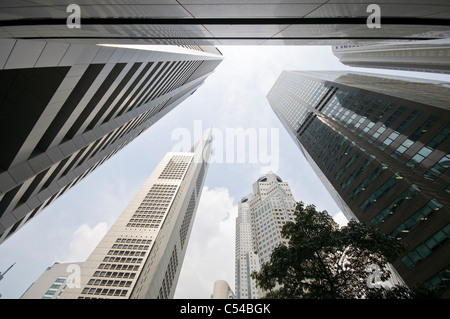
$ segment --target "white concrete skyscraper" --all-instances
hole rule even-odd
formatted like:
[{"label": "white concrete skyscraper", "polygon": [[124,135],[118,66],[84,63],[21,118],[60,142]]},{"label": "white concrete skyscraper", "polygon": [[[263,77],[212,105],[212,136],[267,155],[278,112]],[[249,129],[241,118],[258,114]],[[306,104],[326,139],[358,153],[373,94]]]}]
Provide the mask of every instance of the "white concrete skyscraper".
[{"label": "white concrete skyscraper", "polygon": [[256,286],[254,281],[250,276],[253,271],[259,271],[260,265],[270,260],[270,256],[274,248],[281,243],[286,243],[286,239],[281,238],[281,231],[285,223],[294,220],[294,214],[296,201],[294,199],[288,183],[282,181],[280,177],[270,172],[257,180],[253,185],[253,192],[241,200],[238,205],[238,216],[236,220],[236,226],[235,291],[238,299],[253,299],[258,298],[264,294]]},{"label": "white concrete skyscraper", "polygon": [[65,299],[81,298],[148,299],[160,299],[173,298],[177,282],[202,189],[211,152],[212,131],[208,131],[191,149],[190,152],[168,152],[141,188],[84,263],[81,269],[81,287],[66,289],[61,297]]},{"label": "white concrete skyscraper", "polygon": [[64,290],[67,289],[70,277],[74,270],[82,266],[82,263],[60,263],[56,262],[51,266],[47,267],[43,273],[39,277],[36,281],[32,283],[30,287],[24,292],[20,299],[58,299]]},{"label": "white concrete skyscraper", "polygon": [[259,270],[259,261],[256,252],[256,247],[252,230],[253,228],[251,212],[249,199],[250,195],[243,198],[238,204],[238,216],[236,219],[235,267],[235,292],[238,299],[255,299],[260,297],[254,281],[250,276],[251,272]]},{"label": "white concrete skyscraper", "polygon": [[0,92],[0,138],[3,142],[0,157],[0,243],[3,242],[108,159],[124,148],[133,140],[196,91],[222,60],[222,55],[215,47],[195,46],[188,48],[173,46],[126,47],[40,40],[0,39],[0,80],[3,88]]}]

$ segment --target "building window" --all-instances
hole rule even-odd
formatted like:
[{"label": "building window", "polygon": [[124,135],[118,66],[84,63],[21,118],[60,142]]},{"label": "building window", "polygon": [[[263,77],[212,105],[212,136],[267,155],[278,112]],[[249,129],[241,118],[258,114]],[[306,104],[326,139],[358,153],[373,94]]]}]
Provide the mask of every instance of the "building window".
[{"label": "building window", "polygon": [[414,141],[410,139],[406,139],[390,156],[396,159],[397,159],[408,149],[414,144]]},{"label": "building window", "polygon": [[447,267],[434,276],[430,279],[425,282],[425,284],[429,284],[433,286],[437,286],[441,287],[445,289],[449,287],[450,287],[450,266],[447,266]]},{"label": "building window", "polygon": [[433,149],[429,148],[430,147],[425,146],[414,155],[405,165],[411,169],[415,167],[423,161],[427,156],[433,152]]},{"label": "building window", "polygon": [[429,147],[434,149],[439,146],[442,142],[450,136],[450,124],[448,124],[444,130],[443,130],[432,139],[428,144]]},{"label": "building window", "polygon": [[366,211],[366,210],[376,202],[393,187],[403,178],[397,173],[396,173],[380,187],[365,201],[359,206],[359,210],[362,212]]},{"label": "building window", "polygon": [[400,134],[396,131],[395,131],[392,133],[383,141],[382,142],[378,148],[381,150],[385,150],[391,143],[397,139]]},{"label": "building window", "polygon": [[396,212],[397,210],[409,201],[413,199],[415,195],[419,194],[421,190],[417,187],[418,186],[414,184],[409,187],[407,191],[404,192],[398,197],[389,205],[378,214],[371,220],[371,224],[373,227],[377,227]]},{"label": "building window", "polygon": [[410,139],[414,141],[417,141],[423,134],[427,133],[430,128],[435,124],[438,119],[439,121],[439,117],[435,116],[436,115],[431,115],[412,135],[411,133]]},{"label": "building window", "polygon": [[428,257],[436,250],[445,245],[449,241],[450,237],[450,224],[447,224],[444,228],[436,233],[414,249],[405,256],[400,259],[408,269],[412,269],[416,265]]},{"label": "building window", "polygon": [[444,205],[437,200],[433,198],[433,199],[429,201],[426,205],[421,208],[415,213],[409,217],[406,221],[397,227],[391,234],[391,236],[396,238],[401,239],[407,236],[411,230],[415,228],[421,223],[427,221],[432,215],[440,210]]},{"label": "building window", "polygon": [[359,194],[360,192],[364,191],[369,187],[371,183],[377,179],[384,171],[388,169],[389,165],[382,163],[363,181],[352,191],[349,196],[351,199],[355,199]]},{"label": "building window", "polygon": [[403,121],[396,130],[397,132],[402,133],[406,128],[410,126],[413,121],[421,114],[421,112],[417,110],[414,110],[408,117],[408,118]]},{"label": "building window", "polygon": [[449,185],[443,190],[446,192],[449,194],[450,194],[450,185]]},{"label": "building window", "polygon": [[342,188],[344,189],[356,179],[375,159],[376,157],[372,155],[370,155],[366,160],[364,163],[354,170],[351,174],[341,185]]},{"label": "building window", "polygon": [[447,170],[450,166],[450,154],[448,154],[443,157],[427,172],[423,175],[424,178],[430,181],[434,181],[437,177]]}]

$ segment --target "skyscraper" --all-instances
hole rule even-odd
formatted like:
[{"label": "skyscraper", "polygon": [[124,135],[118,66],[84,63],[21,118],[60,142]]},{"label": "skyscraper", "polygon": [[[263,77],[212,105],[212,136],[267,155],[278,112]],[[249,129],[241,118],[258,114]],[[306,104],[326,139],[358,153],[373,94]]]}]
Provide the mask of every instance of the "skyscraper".
[{"label": "skyscraper", "polygon": [[444,296],[449,297],[450,247],[448,239],[450,234],[450,177],[448,169],[450,165],[450,119],[448,83],[410,78],[351,72],[307,72],[283,71],[267,96],[274,111],[317,174],[348,218],[354,218],[402,241],[408,249],[393,265],[406,283],[413,286],[421,282],[441,286],[445,289]]},{"label": "skyscraper", "polygon": [[40,276],[24,293],[21,297],[21,299],[59,299],[62,293],[67,287],[69,277],[75,267],[81,267],[82,263],[55,263],[46,269]]},{"label": "skyscraper", "polygon": [[270,256],[274,248],[281,243],[286,243],[286,240],[281,237],[281,232],[282,228],[286,222],[294,220],[295,202],[288,184],[282,181],[280,177],[276,176],[273,172],[270,172],[260,178],[253,185],[253,192],[241,200],[238,205],[238,216],[236,220],[236,244],[235,273],[236,283],[235,290],[238,299],[256,299],[265,294],[257,288],[254,281],[250,276],[251,272],[260,270],[260,265],[270,260]]},{"label": "skyscraper", "polygon": [[81,298],[148,299],[165,299],[173,297],[186,250],[206,174],[211,151],[211,131],[208,131],[192,148],[189,152],[168,152],[141,188],[84,263],[81,269],[81,287],[64,290],[63,299]]},{"label": "skyscraper", "polygon": [[440,39],[436,40],[381,43],[351,44],[336,45],[332,46],[333,54],[344,64],[349,66],[360,67],[390,69],[443,73],[450,73],[450,39]]},{"label": "skyscraper", "polygon": [[244,197],[238,204],[238,216],[236,219],[235,266],[235,292],[238,299],[255,299],[259,298],[259,293],[254,280],[249,275],[254,271],[259,271],[259,260],[256,251],[255,239],[253,232],[252,214],[248,197]]},{"label": "skyscraper", "polygon": [[227,282],[223,280],[218,280],[214,283],[214,287],[213,292],[211,296],[212,299],[235,299],[236,297],[231,288]]},{"label": "skyscraper", "polygon": [[190,48],[170,46],[153,46],[142,49],[63,42],[0,39],[0,77],[2,88],[0,95],[0,135],[2,142],[0,161],[0,244],[42,210],[192,94],[198,88],[222,60],[221,54],[214,48],[197,46]]},{"label": "skyscraper", "polygon": [[[44,5],[42,1],[14,2],[5,2],[0,5],[0,37],[7,38],[35,39],[39,38],[51,40],[58,39],[96,43],[128,43],[224,45],[231,44],[253,45],[268,44],[321,44],[348,43],[352,41],[407,40],[449,38],[448,15],[450,5],[445,0],[402,2],[380,1],[375,10],[372,0],[347,0],[333,1],[325,0],[303,1],[282,0],[272,1],[231,1],[227,0],[201,1],[186,0],[174,1],[147,0],[135,2],[111,0],[107,2],[102,0],[80,1],[75,7],[72,1],[46,0]],[[372,24],[376,16],[381,17],[381,25]]]}]

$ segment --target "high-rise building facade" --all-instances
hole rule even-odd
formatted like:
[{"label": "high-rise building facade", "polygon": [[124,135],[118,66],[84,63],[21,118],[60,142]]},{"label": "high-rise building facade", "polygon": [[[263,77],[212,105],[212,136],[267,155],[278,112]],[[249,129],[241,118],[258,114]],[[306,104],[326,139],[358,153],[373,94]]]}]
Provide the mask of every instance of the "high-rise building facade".
[{"label": "high-rise building facade", "polygon": [[0,38],[43,39],[64,39],[68,41],[81,41],[95,43],[136,43],[221,45],[234,44],[249,45],[272,44],[320,44],[347,43],[353,41],[408,40],[446,38],[450,37],[448,24],[450,5],[447,0],[413,1],[398,2],[390,1],[379,1],[376,6],[372,0],[348,0],[332,1],[328,0],[300,1],[285,0],[269,1],[233,1],[225,0],[205,1],[191,0],[169,1],[154,0],[138,1],[97,0],[74,2],[70,0],[46,0],[44,5],[42,1],[8,1],[0,4]]},{"label": "high-rise building facade", "polygon": [[236,220],[235,256],[235,291],[237,299],[255,299],[259,298],[259,293],[254,280],[249,275],[254,271],[259,271],[259,260],[256,251],[255,239],[253,232],[252,214],[248,197],[244,197],[238,204],[238,216]]},{"label": "high-rise building facade", "polygon": [[107,298],[112,299],[162,299],[173,298],[199,201],[211,152],[211,131],[208,131],[192,148],[190,152],[168,152],[138,192],[81,267],[81,288],[66,289],[61,297],[65,299]]},{"label": "high-rise building facade", "polygon": [[291,191],[289,185],[273,173],[270,172],[260,178],[253,185],[253,192],[241,200],[238,205],[238,216],[236,220],[236,237],[235,278],[236,282],[235,291],[238,299],[256,299],[263,296],[264,292],[257,288],[255,282],[250,276],[253,271],[259,271],[262,264],[270,260],[271,253],[275,247],[282,243],[287,243],[287,240],[281,237],[281,231],[285,223],[294,220],[295,202]]},{"label": "high-rise building facade", "polygon": [[71,280],[71,275],[82,266],[82,263],[55,263],[46,269],[40,276],[24,293],[19,299],[59,299],[64,290],[67,289],[68,280]]},{"label": "high-rise building facade", "polygon": [[402,241],[408,249],[393,265],[407,285],[413,286],[419,283],[426,283],[443,287],[445,298],[450,296],[449,276],[450,270],[450,171],[450,119],[448,83],[410,78],[351,72],[334,71],[330,72],[309,72],[283,71],[267,96],[274,111],[347,218],[354,218]]},{"label": "high-rise building facade", "polygon": [[354,45],[346,44],[332,46],[333,53],[343,64],[354,67],[376,68],[426,72],[445,73],[450,74],[450,39],[440,39],[436,40],[399,42],[375,43]]},{"label": "high-rise building facade", "polygon": [[227,282],[223,280],[218,280],[214,283],[214,287],[213,292],[211,296],[212,299],[236,299],[236,296]]},{"label": "high-rise building facade", "polygon": [[62,42],[0,39],[0,77],[2,88],[0,95],[0,136],[3,142],[0,158],[0,243],[11,235],[55,200],[192,94],[198,88],[222,60],[221,54],[215,48],[198,46],[190,48],[171,46],[153,46],[142,49]]}]

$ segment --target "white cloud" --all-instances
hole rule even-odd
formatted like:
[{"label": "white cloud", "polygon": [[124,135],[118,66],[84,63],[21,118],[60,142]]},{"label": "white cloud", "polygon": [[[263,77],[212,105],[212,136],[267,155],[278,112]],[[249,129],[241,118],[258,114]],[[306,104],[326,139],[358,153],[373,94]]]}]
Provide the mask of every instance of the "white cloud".
[{"label": "white cloud", "polygon": [[348,220],[341,211],[332,216],[336,223],[338,223],[340,227],[347,225],[348,221]]},{"label": "white cloud", "polygon": [[69,250],[66,257],[63,262],[82,262],[86,260],[89,255],[94,249],[106,233],[109,227],[105,222],[100,222],[91,229],[88,224],[82,224],[74,233],[71,241],[69,245]]},{"label": "white cloud", "polygon": [[215,280],[226,280],[232,288],[234,285],[234,262],[235,220],[237,216],[237,206],[233,204],[234,198],[230,196],[228,189],[222,187],[218,187],[211,189],[204,187],[197,212],[183,264],[174,298],[198,299],[203,298],[209,298],[213,290]]}]

